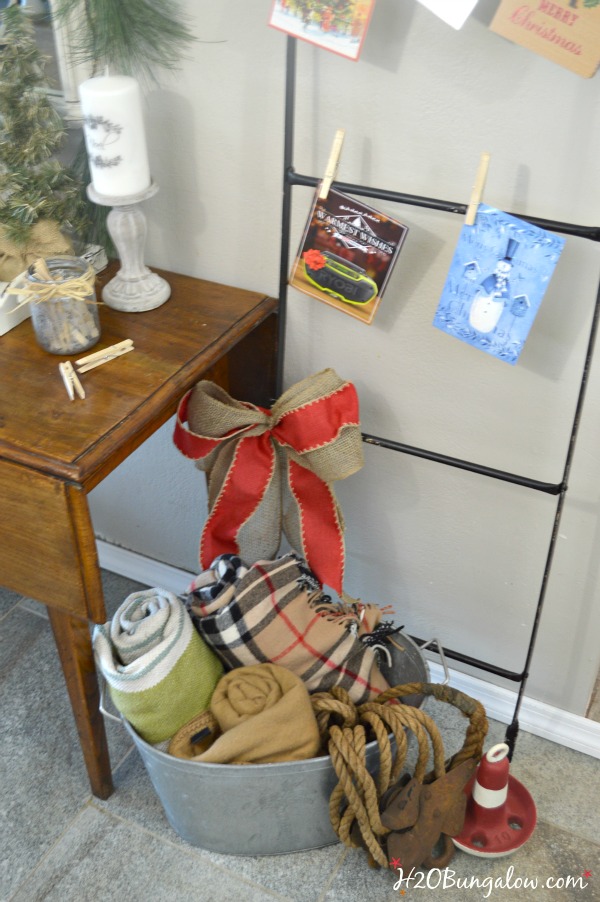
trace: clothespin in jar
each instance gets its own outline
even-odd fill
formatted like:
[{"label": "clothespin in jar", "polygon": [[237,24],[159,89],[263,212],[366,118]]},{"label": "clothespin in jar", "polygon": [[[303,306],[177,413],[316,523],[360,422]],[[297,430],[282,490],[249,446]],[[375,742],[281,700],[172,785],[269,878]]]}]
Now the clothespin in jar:
[{"label": "clothespin in jar", "polygon": [[482,152],[475,183],[473,187],[465,218],[465,225],[474,226],[478,207],[482,200],[490,159],[490,154],[487,152]]},{"label": "clothespin in jar", "polygon": [[35,262],[33,266],[33,270],[36,275],[40,276],[43,280],[48,282],[55,281],[56,277],[51,274],[46,262],[45,259],[40,257]]},{"label": "clothespin in jar", "polygon": [[327,198],[332,183],[336,176],[345,135],[345,129],[337,129],[330,153],[324,177],[322,181],[318,196],[322,201]]},{"label": "clothespin in jar", "polygon": [[69,397],[71,401],[75,399],[75,392],[82,400],[86,397],[85,392],[77,375],[74,370],[70,361],[67,361],[59,363],[59,370]]}]

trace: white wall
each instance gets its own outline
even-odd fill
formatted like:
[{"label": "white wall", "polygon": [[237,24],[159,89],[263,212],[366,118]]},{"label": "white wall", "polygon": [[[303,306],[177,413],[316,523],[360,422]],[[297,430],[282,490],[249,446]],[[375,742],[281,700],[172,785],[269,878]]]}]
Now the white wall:
[{"label": "white wall", "polygon": [[[295,163],[297,171],[318,176],[323,170],[336,127],[347,129],[339,179],[467,203],[482,150],[492,153],[485,201],[513,213],[595,225],[600,218],[598,77],[586,80],[493,34],[487,28],[498,2],[483,0],[459,33],[412,0],[378,0],[365,46],[358,64],[299,42]],[[560,481],[600,269],[598,245],[570,237],[519,362],[513,368],[438,331],[431,324],[462,222],[459,216],[381,203],[411,229],[374,323],[369,327],[293,290],[290,294],[286,351],[286,386],[329,365],[358,388],[363,430],[548,481]],[[148,204],[147,263],[274,294],[277,290],[282,170],[285,36],[267,26],[271,0],[185,0],[184,6],[200,39],[178,77],[147,93],[147,115],[151,162],[161,192]],[[392,604],[409,633],[440,637],[444,645],[513,670],[523,666],[555,508],[553,498],[365,445],[365,468],[336,489],[347,521],[347,591],[366,600]],[[594,365],[527,695],[583,715],[600,662],[600,609],[598,565],[600,546],[600,366]],[[92,493],[92,511],[99,536],[189,571],[197,568],[197,546],[205,508],[203,478],[171,445],[171,423]],[[296,188],[292,247],[299,241],[311,200],[311,189]]]}]

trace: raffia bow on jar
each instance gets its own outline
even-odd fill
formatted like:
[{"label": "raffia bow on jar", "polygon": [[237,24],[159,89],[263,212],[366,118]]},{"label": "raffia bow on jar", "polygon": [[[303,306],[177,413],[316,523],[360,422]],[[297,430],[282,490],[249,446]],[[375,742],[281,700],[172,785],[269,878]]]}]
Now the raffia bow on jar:
[{"label": "raffia bow on jar", "polygon": [[223,389],[208,381],[199,382],[181,401],[174,433],[175,446],[207,473],[209,514],[201,535],[200,562],[204,569],[221,553],[235,553],[248,562],[276,557],[283,532],[294,549],[303,556],[319,580],[342,595],[345,556],[343,516],[331,484],[358,471],[363,465],[358,399],[354,385],[341,379],[332,369],[326,369],[293,385],[276,401],[270,410],[232,399]]},{"label": "raffia bow on jar", "polygon": [[16,311],[21,304],[30,303],[32,324],[36,338],[41,347],[53,354],[73,354],[91,348],[100,339],[100,327],[95,290],[96,275],[92,266],[82,258],[67,256],[58,256],[47,259],[40,258],[29,267],[20,283],[11,287],[11,293],[20,299]]}]

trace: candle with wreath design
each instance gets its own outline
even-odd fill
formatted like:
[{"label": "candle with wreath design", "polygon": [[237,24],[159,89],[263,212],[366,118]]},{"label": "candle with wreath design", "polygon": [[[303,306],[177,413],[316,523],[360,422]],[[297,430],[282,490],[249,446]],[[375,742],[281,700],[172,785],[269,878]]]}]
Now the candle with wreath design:
[{"label": "candle with wreath design", "polygon": [[135,196],[150,187],[151,181],[143,117],[140,88],[136,80],[128,76],[103,76],[89,79],[81,84],[79,88],[83,118],[84,133],[93,187],[98,194],[113,198]]}]

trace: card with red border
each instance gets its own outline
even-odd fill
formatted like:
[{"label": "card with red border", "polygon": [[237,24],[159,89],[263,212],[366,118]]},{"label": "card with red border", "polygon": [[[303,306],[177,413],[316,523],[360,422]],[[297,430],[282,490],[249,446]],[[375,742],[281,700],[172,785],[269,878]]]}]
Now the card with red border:
[{"label": "card with red border", "polygon": [[376,0],[329,0],[329,2],[315,2],[315,0],[274,0],[270,17],[269,25],[292,36],[306,41],[355,61],[359,58]]}]

